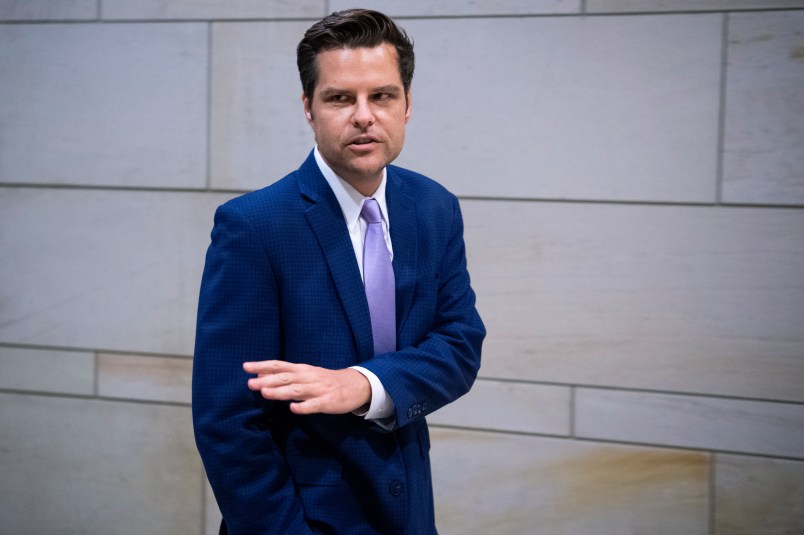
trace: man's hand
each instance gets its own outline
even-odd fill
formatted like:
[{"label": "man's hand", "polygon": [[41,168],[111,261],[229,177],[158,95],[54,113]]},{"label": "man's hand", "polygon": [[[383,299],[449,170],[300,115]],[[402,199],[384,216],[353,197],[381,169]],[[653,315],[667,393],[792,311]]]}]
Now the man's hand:
[{"label": "man's hand", "polygon": [[316,413],[337,414],[349,413],[369,403],[371,398],[371,389],[368,379],[357,370],[351,369],[332,370],[304,364],[296,364],[274,360],[255,362],[244,362],[243,367],[247,373],[258,375],[248,380],[248,388],[254,391],[259,391],[265,399],[281,401],[291,401],[290,406],[291,411],[296,414],[312,414]]}]

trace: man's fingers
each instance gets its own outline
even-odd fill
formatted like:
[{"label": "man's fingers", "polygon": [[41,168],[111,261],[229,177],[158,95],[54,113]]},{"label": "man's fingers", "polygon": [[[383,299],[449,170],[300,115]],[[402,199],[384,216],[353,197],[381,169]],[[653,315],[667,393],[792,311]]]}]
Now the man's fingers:
[{"label": "man's fingers", "polygon": [[343,414],[354,410],[368,403],[371,398],[371,389],[368,381],[364,375],[353,369],[332,370],[303,364],[298,364],[275,361],[246,362],[242,365],[246,372],[257,375],[248,380],[248,388],[261,394],[265,399],[276,401],[290,401],[291,411],[297,414],[311,414],[318,413]]},{"label": "man's fingers", "polygon": [[321,402],[317,399],[310,399],[312,400],[298,401],[290,403],[290,410],[295,414],[302,415],[315,414],[321,412]]},{"label": "man's fingers", "polygon": [[251,390],[259,390],[263,388],[271,388],[290,385],[296,383],[300,383],[300,381],[294,379],[294,375],[286,372],[274,374],[262,374],[257,377],[248,380],[248,385]]},{"label": "man's fingers", "polygon": [[264,361],[252,361],[243,363],[243,370],[250,374],[273,374],[285,371],[290,371],[294,368],[303,365],[300,365],[278,360],[268,360]]},{"label": "man's fingers", "polygon": [[310,398],[313,395],[300,385],[288,385],[290,386],[274,387],[265,387],[258,389],[264,398],[276,401],[303,401]]}]

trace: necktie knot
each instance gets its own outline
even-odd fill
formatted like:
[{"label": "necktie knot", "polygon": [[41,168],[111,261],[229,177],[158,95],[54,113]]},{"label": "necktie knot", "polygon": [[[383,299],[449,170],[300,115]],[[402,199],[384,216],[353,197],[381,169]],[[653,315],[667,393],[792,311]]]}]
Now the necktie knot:
[{"label": "necktie knot", "polygon": [[375,199],[365,199],[361,212],[361,216],[370,224],[375,223],[379,223],[382,221],[380,209],[379,204]]}]

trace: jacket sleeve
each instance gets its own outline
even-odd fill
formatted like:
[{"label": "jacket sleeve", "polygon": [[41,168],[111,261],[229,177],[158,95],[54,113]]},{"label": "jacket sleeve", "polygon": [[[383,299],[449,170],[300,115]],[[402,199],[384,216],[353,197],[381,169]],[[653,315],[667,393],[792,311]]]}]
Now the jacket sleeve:
[{"label": "jacket sleeve", "polygon": [[249,360],[261,360],[280,357],[282,346],[277,288],[266,252],[251,224],[231,202],[217,209],[200,290],[193,372],[193,419],[196,442],[210,483],[230,534],[259,534],[263,533],[310,534],[301,505],[296,496],[289,470],[272,437],[270,422],[273,405],[247,388],[248,375],[242,370],[242,362]]},{"label": "jacket sleeve", "polygon": [[450,220],[438,222],[448,229],[442,242],[444,251],[438,254],[439,259],[437,278],[430,280],[422,280],[418,284],[411,314],[413,322],[426,326],[415,336],[416,342],[395,352],[378,355],[361,364],[377,375],[395,404],[396,428],[417,420],[453,401],[467,392],[473,384],[480,366],[481,347],[486,331],[475,305],[475,295],[471,287],[466,262],[462,217],[457,199],[452,197]]}]

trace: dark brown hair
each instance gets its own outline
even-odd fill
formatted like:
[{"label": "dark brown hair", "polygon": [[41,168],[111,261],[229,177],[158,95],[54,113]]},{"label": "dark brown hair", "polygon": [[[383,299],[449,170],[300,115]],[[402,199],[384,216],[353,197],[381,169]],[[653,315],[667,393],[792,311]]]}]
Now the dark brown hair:
[{"label": "dark brown hair", "polygon": [[341,48],[371,48],[387,43],[393,46],[397,52],[399,69],[404,91],[406,96],[411,84],[414,68],[414,59],[413,44],[405,32],[400,28],[387,16],[377,11],[362,9],[352,9],[333,13],[310,27],[297,47],[297,64],[304,93],[311,104],[318,76],[317,63],[317,54],[323,51]]}]

